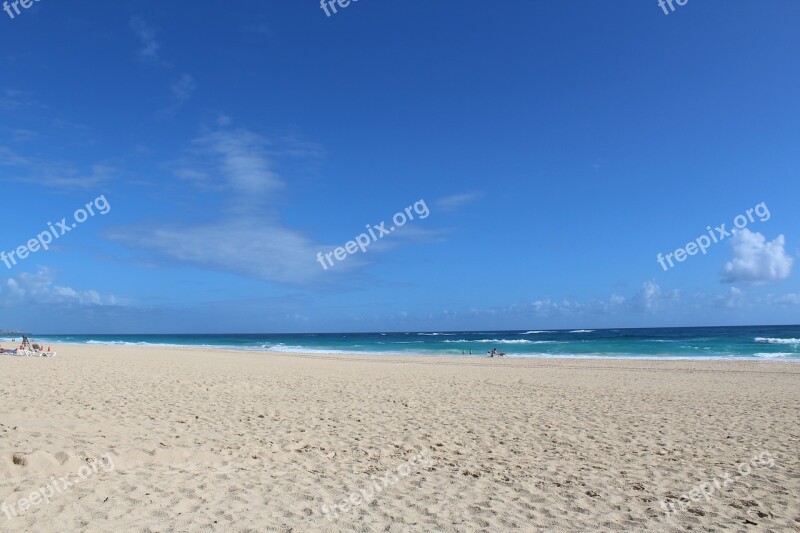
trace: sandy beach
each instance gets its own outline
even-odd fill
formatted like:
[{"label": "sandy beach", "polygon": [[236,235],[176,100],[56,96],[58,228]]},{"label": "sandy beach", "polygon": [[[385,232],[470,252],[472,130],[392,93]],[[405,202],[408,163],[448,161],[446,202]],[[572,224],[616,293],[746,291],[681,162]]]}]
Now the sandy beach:
[{"label": "sandy beach", "polygon": [[0,367],[0,529],[11,531],[479,531],[797,531],[800,527],[800,365],[776,362],[441,358],[282,354],[198,349],[60,345],[56,359],[1,357]]}]

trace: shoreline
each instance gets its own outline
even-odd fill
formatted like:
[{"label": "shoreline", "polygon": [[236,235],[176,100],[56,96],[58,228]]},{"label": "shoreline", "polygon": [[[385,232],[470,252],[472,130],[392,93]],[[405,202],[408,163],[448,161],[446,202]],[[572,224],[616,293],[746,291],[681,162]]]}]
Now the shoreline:
[{"label": "shoreline", "polygon": [[54,349],[61,346],[78,347],[102,347],[177,350],[191,350],[217,352],[246,353],[265,354],[269,355],[338,357],[363,357],[414,359],[492,360],[507,361],[531,360],[580,361],[642,361],[665,362],[755,362],[796,364],[800,363],[800,358],[770,357],[761,357],[745,356],[741,357],[725,356],[676,356],[668,355],[660,356],[574,355],[566,356],[562,354],[552,355],[547,354],[533,355],[505,354],[505,356],[467,355],[421,353],[371,352],[292,350],[277,351],[264,348],[200,345],[153,344],[126,344],[111,342],[73,343],[60,342],[50,344]]}]

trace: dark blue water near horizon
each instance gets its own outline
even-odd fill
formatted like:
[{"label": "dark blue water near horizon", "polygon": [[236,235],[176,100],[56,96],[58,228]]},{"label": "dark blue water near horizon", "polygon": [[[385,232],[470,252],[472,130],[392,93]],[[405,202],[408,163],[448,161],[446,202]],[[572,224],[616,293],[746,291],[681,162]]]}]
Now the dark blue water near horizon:
[{"label": "dark blue water near horizon", "polygon": [[[552,330],[392,332],[358,333],[253,334],[187,334],[57,335],[41,334],[33,336],[45,343],[111,344],[126,345],[184,346],[267,351],[318,353],[362,353],[441,356],[482,355],[493,348],[512,357],[702,358],[717,358],[793,360],[800,361],[800,325],[787,326],[750,326],[718,327]],[[1,338],[0,342],[10,342],[11,338]]]}]

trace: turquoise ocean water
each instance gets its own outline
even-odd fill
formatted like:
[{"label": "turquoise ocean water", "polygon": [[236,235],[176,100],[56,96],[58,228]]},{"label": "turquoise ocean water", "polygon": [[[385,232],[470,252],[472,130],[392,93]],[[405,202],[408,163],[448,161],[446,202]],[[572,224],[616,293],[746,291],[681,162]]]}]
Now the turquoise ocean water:
[{"label": "turquoise ocean water", "polygon": [[[362,353],[441,356],[484,355],[492,347],[513,357],[696,358],[702,359],[721,358],[800,361],[800,326],[744,326],[731,327],[570,330],[533,330],[462,332],[452,331],[430,332],[412,332],[296,334],[116,335],[63,335],[33,334],[35,338],[45,343],[63,343],[188,346],[265,351],[325,353]],[[12,339],[0,339],[8,343]]]}]

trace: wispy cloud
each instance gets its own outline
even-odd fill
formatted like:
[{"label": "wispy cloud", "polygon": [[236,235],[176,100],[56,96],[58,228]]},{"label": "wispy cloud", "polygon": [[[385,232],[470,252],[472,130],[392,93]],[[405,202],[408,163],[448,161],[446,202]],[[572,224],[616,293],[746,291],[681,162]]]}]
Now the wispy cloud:
[{"label": "wispy cloud", "polygon": [[236,194],[238,202],[243,202],[247,205],[265,200],[267,195],[284,188],[285,184],[278,174],[272,170],[273,163],[266,154],[267,140],[261,136],[245,129],[221,130],[209,134],[195,140],[195,145],[216,159],[222,177]]},{"label": "wispy cloud", "polygon": [[188,74],[183,74],[179,79],[179,80],[172,84],[171,89],[173,95],[178,105],[181,105],[190,99],[196,87],[193,77]]},{"label": "wispy cloud", "polygon": [[32,141],[38,137],[37,133],[31,130],[23,129],[16,129],[12,131],[11,141],[15,143],[20,143]]},{"label": "wispy cloud", "polygon": [[600,171],[602,167],[606,164],[606,161],[600,158],[597,158],[592,165],[591,165],[594,171],[596,172]]},{"label": "wispy cloud", "polygon": [[27,94],[22,91],[7,88],[0,91],[0,110],[9,111],[32,105],[30,98]]},{"label": "wispy cloud", "polygon": [[653,281],[645,281],[634,296],[626,300],[619,297],[612,297],[611,304],[618,304],[627,305],[629,309],[636,311],[652,312],[657,310],[666,304],[678,302],[681,298],[680,291],[676,290],[668,291],[664,291],[658,284]]},{"label": "wispy cloud", "polygon": [[665,292],[656,282],[648,281],[644,283],[634,295],[628,297],[614,294],[607,299],[591,299],[584,301],[565,299],[559,301],[543,300],[538,300],[531,303],[530,307],[536,315],[543,316],[572,316],[584,314],[600,314],[617,313],[629,311],[640,313],[651,313],[663,308],[665,304],[673,303],[680,300],[680,292],[676,290]]},{"label": "wispy cloud", "polygon": [[[9,179],[21,183],[29,183],[43,186],[47,188],[63,190],[68,189],[86,189],[95,188],[116,178],[118,171],[115,167],[105,164],[95,164],[84,170],[78,169],[74,165],[62,163],[47,163],[43,161],[14,157],[10,159],[17,162],[16,166],[20,169],[21,173]],[[4,157],[0,153],[0,163]]]},{"label": "wispy cloud", "polygon": [[265,21],[259,18],[250,22],[242,27],[242,35],[245,42],[252,44],[259,44],[265,39],[274,37],[274,33],[270,27]]},{"label": "wispy cloud", "polygon": [[784,236],[780,235],[772,241],[768,242],[763,234],[745,229],[741,229],[732,239],[733,259],[724,266],[723,283],[735,283],[742,282],[756,284],[760,284],[787,279],[791,273],[794,259],[786,254]]},{"label": "wispy cloud", "polygon": [[142,60],[155,63],[160,63],[160,57],[159,55],[160,45],[156,38],[155,30],[141,17],[136,16],[130,19],[130,26],[139,39],[141,45],[138,51],[138,55]]},{"label": "wispy cloud", "polygon": [[596,299],[579,300],[570,298],[554,299],[548,298],[534,300],[530,302],[483,310],[473,309],[471,314],[479,314],[519,316],[528,316],[540,318],[564,318],[590,317],[602,315],[632,313],[639,314],[652,314],[682,302],[682,296],[679,290],[664,290],[655,281],[645,281],[633,295],[625,296],[614,294],[605,299]]},{"label": "wispy cloud", "polygon": [[105,295],[93,290],[77,290],[70,287],[55,284],[55,274],[45,267],[41,267],[34,273],[22,273],[15,277],[9,277],[0,286],[0,306],[10,307],[22,304],[29,305],[44,304],[48,305],[61,304],[75,304],[85,306],[113,306],[120,305],[120,301],[113,295]]},{"label": "wispy cloud", "polygon": [[[119,228],[107,234],[111,239],[124,245],[144,250],[161,257],[179,263],[189,264],[202,268],[232,273],[255,279],[298,285],[324,281],[327,277],[314,258],[320,246],[298,231],[285,227],[276,221],[255,217],[243,217],[192,226]],[[355,260],[343,265],[348,271],[357,264]]]},{"label": "wispy cloud", "polygon": [[680,317],[686,314],[688,310],[707,313],[732,312],[746,308],[758,308],[800,305],[800,293],[751,295],[734,286],[721,293],[709,293],[701,292],[687,296],[677,289],[665,289],[653,281],[646,281],[633,294],[626,296],[612,293],[611,297],[580,300],[569,298],[556,299],[546,298],[507,306],[484,309],[475,309],[457,314],[461,316],[468,315],[512,318],[529,317],[549,321],[563,322],[565,318],[576,324],[578,318],[585,322],[596,321],[605,317],[643,316],[664,318],[669,316]]},{"label": "wispy cloud", "polygon": [[31,178],[27,180],[51,187],[62,188],[95,188],[115,178],[117,174],[117,169],[109,165],[101,164],[94,164],[86,171],[76,171],[72,169],[54,169],[44,172],[40,178]]},{"label": "wispy cloud", "polygon": [[767,298],[769,304],[774,305],[780,305],[784,306],[795,305],[800,305],[800,293],[789,293],[781,295],[769,295]]},{"label": "wispy cloud", "polygon": [[162,259],[279,283],[302,284],[331,281],[335,277],[363,265],[360,258],[350,258],[335,274],[323,271],[315,259],[317,251],[330,248],[281,222],[276,195],[286,187],[284,180],[273,170],[274,163],[269,154],[272,143],[250,130],[222,128],[194,139],[189,155],[175,164],[175,175],[200,187],[219,191],[221,200],[216,220],[190,225],[140,225],[135,228],[118,228],[108,233],[108,237],[117,242],[144,251]]},{"label": "wispy cloud", "polygon": [[82,169],[71,163],[61,162],[51,162],[32,156],[24,156],[6,147],[0,146],[0,165],[12,168],[6,172],[7,180],[23,183],[30,183],[54,189],[69,189],[94,188],[112,180],[117,176],[118,170],[113,166],[103,163],[92,164],[87,169]]},{"label": "wispy cloud", "polygon": [[437,210],[443,212],[453,212],[472,203],[481,196],[477,193],[463,193],[446,197],[439,200],[436,203]]},{"label": "wispy cloud", "polygon": [[22,167],[31,165],[32,161],[28,158],[20,155],[6,147],[0,145],[0,165],[16,167]]},{"label": "wispy cloud", "polygon": [[409,226],[372,246],[368,255],[351,256],[328,271],[322,269],[316,258],[318,252],[330,251],[355,235],[346,236],[341,243],[329,244],[319,242],[307,234],[281,221],[282,197],[289,186],[275,169],[277,158],[314,158],[322,151],[314,145],[298,141],[294,138],[271,140],[248,129],[232,127],[226,118],[218,128],[193,140],[186,155],[170,164],[174,176],[201,191],[213,192],[218,202],[213,213],[190,225],[184,220],[174,224],[163,221],[139,224],[135,227],[119,227],[107,232],[107,238],[144,253],[149,261],[192,265],[200,268],[232,273],[251,278],[291,285],[327,285],[347,279],[372,262],[383,252],[401,245],[442,239],[440,232]]}]

